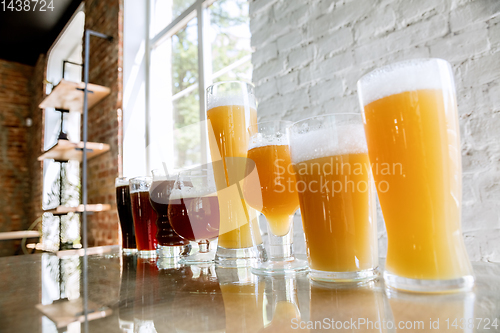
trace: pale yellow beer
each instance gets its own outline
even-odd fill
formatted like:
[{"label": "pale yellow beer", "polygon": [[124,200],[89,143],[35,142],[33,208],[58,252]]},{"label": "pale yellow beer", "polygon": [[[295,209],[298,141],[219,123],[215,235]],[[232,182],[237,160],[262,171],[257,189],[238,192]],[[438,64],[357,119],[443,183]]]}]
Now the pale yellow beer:
[{"label": "pale yellow beer", "polygon": [[[378,192],[388,234],[387,273],[399,278],[400,285],[394,285],[394,279],[390,279],[388,284],[404,289],[416,288],[420,291],[433,291],[430,286],[422,289],[419,283],[410,280],[426,280],[430,281],[451,280],[449,287],[454,288],[454,281],[468,275],[473,282],[471,266],[466,253],[460,225],[461,195],[461,162],[459,132],[455,94],[450,65],[444,61],[436,58],[398,63],[375,71],[362,78],[358,84],[363,111],[370,161],[378,163],[372,167],[375,183],[388,183],[388,190]],[[385,173],[380,170],[380,165],[401,166]],[[435,290],[449,288],[438,282]]]},{"label": "pale yellow beer", "polygon": [[290,129],[291,156],[294,167],[309,264],[311,270],[310,277],[315,280],[336,281],[350,280],[356,281],[374,278],[377,274],[378,258],[375,193],[365,139],[360,114],[339,114],[316,117],[296,123]]},{"label": "pale yellow beer", "polygon": [[[241,191],[246,165],[243,161],[247,158],[248,140],[247,126],[257,123],[257,115],[255,107],[252,103],[247,103],[241,98],[219,99],[212,103],[208,102],[208,109],[207,113],[209,142],[212,161],[214,161],[214,176],[217,187],[220,211],[220,232],[217,246],[229,249],[249,248],[256,244],[262,244],[260,232],[256,219],[255,211],[246,204]],[[237,178],[240,174],[241,183],[237,186],[231,178]],[[222,161],[223,166],[217,165],[216,161]],[[230,160],[230,158],[241,158],[241,162],[237,159]]]},{"label": "pale yellow beer", "polygon": [[[377,241],[375,237],[376,233],[375,196],[374,189],[371,182],[368,153],[357,153],[327,156],[299,162],[295,166],[304,229],[309,255],[309,266],[313,269],[322,271],[345,272],[354,272],[360,270],[366,270],[377,266]],[[323,184],[328,184],[326,188],[321,188]]]},{"label": "pale yellow beer", "polygon": [[291,217],[299,207],[299,202],[296,188],[295,177],[293,173],[288,145],[265,145],[251,148],[248,153],[248,158],[255,162],[255,166],[258,172],[261,190],[259,193],[262,196],[256,199],[257,195],[244,195],[250,205],[264,214],[269,224],[271,232],[276,236],[284,236],[289,232],[291,223]]}]

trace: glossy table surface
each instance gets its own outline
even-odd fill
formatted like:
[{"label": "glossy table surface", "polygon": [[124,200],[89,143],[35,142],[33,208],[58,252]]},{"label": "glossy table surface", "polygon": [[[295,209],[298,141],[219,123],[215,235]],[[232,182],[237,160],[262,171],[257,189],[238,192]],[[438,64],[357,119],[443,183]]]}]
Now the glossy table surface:
[{"label": "glossy table surface", "polygon": [[[311,282],[306,273],[288,278],[254,276],[249,269],[224,269],[211,266],[181,266],[165,260],[154,260],[120,256],[118,247],[110,247],[107,253],[89,255],[88,260],[88,284],[85,289],[83,273],[83,258],[75,255],[61,258],[51,254],[40,254],[0,258],[0,332],[151,332],[318,332],[322,331],[367,332],[500,332],[500,263],[473,263],[477,281],[472,292],[438,295],[418,295],[385,290],[382,279],[356,287]],[[88,289],[88,313],[86,322],[82,306],[85,290]]]}]

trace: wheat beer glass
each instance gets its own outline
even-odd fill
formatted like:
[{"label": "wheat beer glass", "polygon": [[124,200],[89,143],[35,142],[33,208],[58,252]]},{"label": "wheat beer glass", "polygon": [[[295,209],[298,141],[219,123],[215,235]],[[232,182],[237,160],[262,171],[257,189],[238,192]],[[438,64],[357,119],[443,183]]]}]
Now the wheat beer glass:
[{"label": "wheat beer glass", "polygon": [[465,248],[460,223],[461,215],[461,158],[456,96],[451,66],[446,61],[439,59],[420,59],[397,63],[377,69],[358,80],[358,89],[370,159],[388,235],[388,248],[384,280],[389,287],[416,292],[433,292],[450,291],[471,288],[474,282],[473,272]]},{"label": "wheat beer glass", "polygon": [[217,83],[207,88],[207,118],[209,143],[220,210],[220,219],[218,245],[215,260],[217,265],[226,267],[247,266],[266,259],[266,254],[262,241],[255,210],[248,206],[243,197],[242,189],[247,167],[247,152],[249,135],[247,131],[248,126],[257,123],[256,103],[252,85],[242,82],[230,81]]},{"label": "wheat beer glass", "polygon": [[157,215],[151,204],[149,192],[152,182],[152,177],[136,177],[129,180],[129,184],[131,200],[131,204],[133,217],[137,248],[139,252],[139,256],[143,258],[155,258],[157,253],[156,250],[158,242],[156,237],[157,231],[156,221]]},{"label": "wheat beer glass", "polygon": [[258,264],[252,271],[257,274],[279,274],[292,273],[308,269],[306,261],[294,259],[293,250],[293,216],[299,205],[295,179],[291,162],[287,134],[287,128],[293,122],[283,121],[269,121],[251,125],[247,130],[251,134],[248,151],[248,159],[252,161],[249,165],[256,168],[259,180],[259,187],[255,188],[252,177],[245,178],[244,195],[248,204],[265,215],[267,221],[269,244],[267,253],[270,260]]},{"label": "wheat beer glass", "polygon": [[311,278],[318,281],[345,282],[361,282],[373,279],[378,275],[378,254],[376,220],[375,191],[370,169],[365,137],[360,114],[346,114],[321,115],[294,123],[289,129],[289,139],[292,161],[294,169],[307,250]]}]

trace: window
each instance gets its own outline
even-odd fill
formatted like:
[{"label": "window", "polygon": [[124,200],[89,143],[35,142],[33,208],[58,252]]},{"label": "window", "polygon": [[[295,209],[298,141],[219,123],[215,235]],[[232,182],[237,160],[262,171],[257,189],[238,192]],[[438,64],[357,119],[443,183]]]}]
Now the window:
[{"label": "window", "polygon": [[[251,81],[252,72],[248,4],[246,0],[150,0],[146,25],[149,29],[149,39],[145,42],[146,72],[145,106],[146,120],[146,173],[153,169],[167,167],[170,172],[184,168],[205,163],[209,160],[208,146],[204,138],[205,116],[205,89],[213,82],[225,80],[238,80]],[[130,162],[134,163],[132,158],[124,162]],[[124,148],[126,156],[127,143]]]}]

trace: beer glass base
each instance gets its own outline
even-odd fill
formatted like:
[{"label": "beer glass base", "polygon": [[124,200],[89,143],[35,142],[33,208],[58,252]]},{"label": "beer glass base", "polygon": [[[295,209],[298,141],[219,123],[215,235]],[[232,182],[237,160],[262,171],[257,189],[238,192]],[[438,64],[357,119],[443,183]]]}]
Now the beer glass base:
[{"label": "beer glass base", "polygon": [[370,281],[375,279],[378,275],[378,267],[374,268],[360,271],[350,272],[334,272],[322,271],[310,269],[309,277],[315,281],[331,282],[340,283],[357,283]]},{"label": "beer glass base", "polygon": [[188,244],[187,245],[169,246],[163,246],[159,245],[156,250],[157,254],[160,258],[175,258],[179,259],[183,257],[188,255],[191,250],[191,246],[192,245]]},{"label": "beer glass base", "polygon": [[307,261],[294,258],[288,260],[278,261],[271,261],[262,262],[258,264],[254,267],[252,267],[252,273],[258,275],[286,275],[290,274],[303,273],[307,272],[309,268]]},{"label": "beer glass base", "polygon": [[401,277],[384,270],[383,276],[386,287],[403,291],[419,293],[450,293],[470,290],[474,285],[474,276],[470,275],[464,276],[456,279],[442,280],[413,279]]},{"label": "beer glass base", "polygon": [[267,261],[267,254],[262,243],[253,247],[243,248],[237,249],[225,248],[218,246],[216,253],[215,260],[215,264],[220,267],[234,268],[241,267],[248,267],[253,266],[260,262]]},{"label": "beer glass base", "polygon": [[184,264],[198,264],[209,263],[213,263],[215,258],[215,253],[214,251],[211,251],[207,252],[198,252],[188,256],[181,259],[179,263]]},{"label": "beer glass base", "polygon": [[139,250],[138,253],[139,257],[144,258],[156,258],[157,256],[157,254],[156,250]]},{"label": "beer glass base", "polygon": [[126,248],[122,248],[122,251],[123,255],[136,255],[138,251],[137,249]]}]

